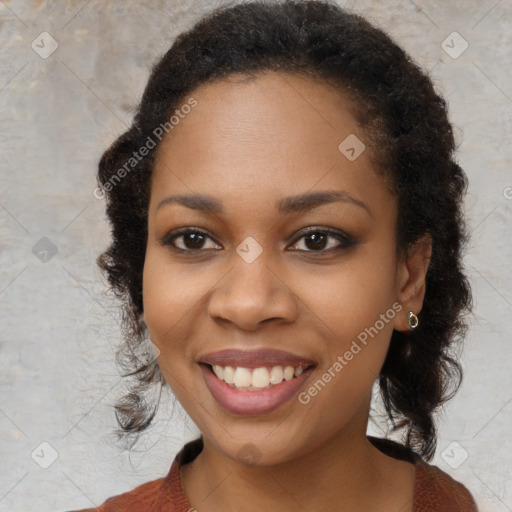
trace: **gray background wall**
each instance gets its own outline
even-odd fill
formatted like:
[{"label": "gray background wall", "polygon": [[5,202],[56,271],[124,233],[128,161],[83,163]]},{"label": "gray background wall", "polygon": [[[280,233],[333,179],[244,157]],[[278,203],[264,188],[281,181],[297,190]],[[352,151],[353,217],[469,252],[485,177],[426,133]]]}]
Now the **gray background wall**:
[{"label": "gray background wall", "polygon": [[[0,139],[1,143],[0,240],[0,512],[66,510],[97,505],[109,497],[166,474],[173,457],[185,440],[194,438],[196,430],[180,409],[165,395],[156,425],[129,454],[113,444],[112,429],[115,425],[112,406],[124,385],[114,364],[114,348],[119,341],[118,312],[95,265],[95,258],[108,244],[108,229],[104,215],[104,202],[93,196],[95,167],[102,151],[126,128],[147,79],[149,66],[171,43],[173,38],[219,2],[190,0],[142,2],[111,0],[27,1],[0,1]],[[460,145],[459,161],[470,177],[470,188],[466,203],[473,239],[466,262],[475,295],[475,314],[462,359],[465,370],[464,385],[439,417],[439,444],[434,463],[470,488],[483,511],[512,511],[512,408],[511,341],[512,281],[510,272],[512,205],[511,143],[512,125],[511,36],[512,3],[508,1],[357,1],[339,2],[363,14],[390,33],[431,74],[439,91],[447,98]],[[52,40],[41,32],[48,32],[59,46],[50,56]],[[382,436],[380,428],[370,425],[370,431]]]}]

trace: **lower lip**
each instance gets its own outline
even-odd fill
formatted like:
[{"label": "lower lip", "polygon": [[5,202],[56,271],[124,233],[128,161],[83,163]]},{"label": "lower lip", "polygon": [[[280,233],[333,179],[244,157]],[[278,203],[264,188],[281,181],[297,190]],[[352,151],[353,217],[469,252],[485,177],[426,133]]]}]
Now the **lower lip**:
[{"label": "lower lip", "polygon": [[306,370],[298,377],[293,378],[288,381],[284,381],[267,389],[260,391],[245,391],[232,388],[223,381],[217,378],[208,365],[200,364],[201,370],[207,386],[210,391],[219,404],[226,410],[231,413],[239,415],[258,415],[270,413],[290,400],[299,390],[303,384],[313,371],[313,367]]}]

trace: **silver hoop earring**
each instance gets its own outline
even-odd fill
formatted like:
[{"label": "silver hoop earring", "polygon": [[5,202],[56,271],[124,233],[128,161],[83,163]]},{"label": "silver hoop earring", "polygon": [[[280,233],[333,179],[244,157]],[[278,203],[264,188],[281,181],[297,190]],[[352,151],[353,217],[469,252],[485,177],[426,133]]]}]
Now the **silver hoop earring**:
[{"label": "silver hoop earring", "polygon": [[419,322],[418,316],[411,311],[408,314],[408,325],[411,330],[413,330],[418,326]]}]

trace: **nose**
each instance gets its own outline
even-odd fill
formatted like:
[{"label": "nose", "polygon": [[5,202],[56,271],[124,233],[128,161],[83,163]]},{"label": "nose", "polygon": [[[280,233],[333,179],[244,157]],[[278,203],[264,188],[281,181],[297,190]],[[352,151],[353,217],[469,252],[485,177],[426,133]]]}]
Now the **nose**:
[{"label": "nose", "polygon": [[276,322],[291,323],[297,318],[298,310],[296,298],[288,283],[279,274],[279,270],[270,267],[266,259],[261,256],[249,264],[235,253],[233,266],[220,281],[212,293],[208,305],[208,311],[211,318],[217,322],[235,324],[239,329],[247,331],[254,331],[260,328],[260,324],[272,320]]}]

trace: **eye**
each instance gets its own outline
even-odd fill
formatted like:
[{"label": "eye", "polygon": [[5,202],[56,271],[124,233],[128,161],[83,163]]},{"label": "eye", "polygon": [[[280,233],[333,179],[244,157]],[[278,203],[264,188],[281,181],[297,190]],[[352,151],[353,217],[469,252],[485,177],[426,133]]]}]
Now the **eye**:
[{"label": "eye", "polygon": [[[161,245],[169,245],[180,251],[189,252],[197,251],[204,248],[204,244],[207,239],[214,241],[206,232],[198,229],[186,229],[173,234],[171,233],[165,235],[160,240]],[[175,241],[181,239],[182,239],[181,247],[176,244]],[[209,247],[213,249],[217,247]]]},{"label": "eye", "polygon": [[[331,230],[331,229],[315,227],[310,227],[304,232],[301,237],[297,239],[294,245],[296,245],[298,241],[304,240],[304,246],[308,249],[297,249],[307,252],[328,252],[353,246],[356,242],[352,237],[345,233]],[[337,241],[337,243],[333,245],[332,240]],[[329,245],[329,238],[331,242]]]},{"label": "eye", "polygon": [[[357,243],[352,237],[343,232],[333,231],[332,229],[316,227],[310,227],[303,231],[301,236],[297,238],[293,245],[297,245],[299,241],[304,240],[304,245],[307,249],[291,249],[306,252],[329,252],[353,246]],[[162,245],[171,246],[175,249],[182,252],[198,252],[204,249],[217,249],[221,248],[213,239],[209,234],[202,230],[195,228],[188,228],[175,233],[169,233],[165,235],[159,240]],[[211,247],[205,247],[205,242],[209,240],[213,243]],[[177,243],[176,240],[181,240],[181,243]],[[335,241],[334,246],[331,241]]]}]

